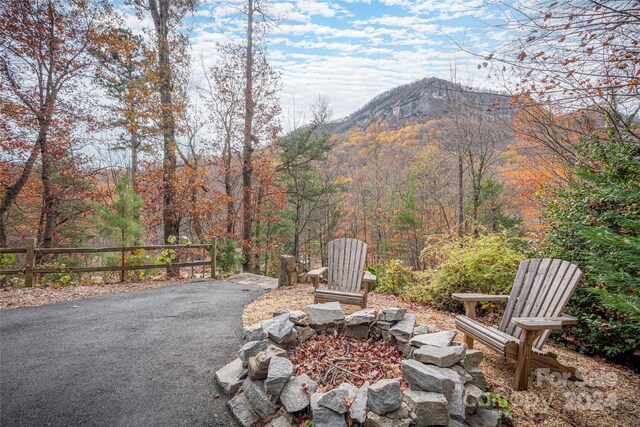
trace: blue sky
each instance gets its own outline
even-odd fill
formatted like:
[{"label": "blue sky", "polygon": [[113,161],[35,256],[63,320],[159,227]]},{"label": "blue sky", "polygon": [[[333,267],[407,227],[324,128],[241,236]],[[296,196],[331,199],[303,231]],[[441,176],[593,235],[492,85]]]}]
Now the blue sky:
[{"label": "blue sky", "polygon": [[[295,103],[297,109],[310,103],[319,95],[328,97],[335,118],[349,114],[378,94],[393,87],[425,77],[433,76],[451,79],[453,66],[457,71],[457,78],[460,82],[485,87],[497,87],[488,79],[486,70],[477,70],[479,59],[461,52],[456,42],[472,52],[486,53],[507,38],[509,34],[498,26],[503,22],[500,9],[484,0],[360,0],[328,1],[271,1],[268,12],[277,20],[265,36],[271,64],[281,72],[283,91],[281,99],[285,117],[290,114]],[[192,65],[196,82],[202,74],[202,65],[208,67],[216,61],[216,44],[240,39],[245,29],[245,18],[238,10],[245,1],[203,1],[192,18],[191,35]],[[127,16],[126,23],[136,30],[151,22],[139,22],[133,14]]]}]

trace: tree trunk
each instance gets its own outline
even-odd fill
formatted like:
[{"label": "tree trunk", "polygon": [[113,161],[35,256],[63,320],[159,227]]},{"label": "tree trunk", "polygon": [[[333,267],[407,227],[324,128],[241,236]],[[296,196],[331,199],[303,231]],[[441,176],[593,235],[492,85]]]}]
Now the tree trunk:
[{"label": "tree trunk", "polygon": [[190,192],[190,211],[191,223],[194,231],[200,243],[207,243],[204,235],[204,230],[197,208],[197,192],[198,188],[194,185],[191,185]]},{"label": "tree trunk", "polygon": [[[158,71],[159,83],[158,87],[161,103],[161,125],[163,136],[163,215],[164,237],[165,243],[170,236],[179,237],[179,223],[175,208],[175,190],[173,184],[176,180],[176,170],[177,160],[176,155],[175,122],[172,96],[173,86],[168,34],[169,30],[168,24],[170,0],[161,0],[157,3],[153,0],[149,0],[149,8],[153,19],[157,39],[158,57]],[[169,276],[174,276],[178,274],[179,269],[172,267],[166,270]]]},{"label": "tree trunk", "polygon": [[43,201],[40,218],[40,225],[38,231],[38,247],[51,248],[53,243],[53,238],[56,222],[56,214],[55,203],[56,203],[52,180],[53,170],[52,161],[47,138],[45,137],[40,141],[41,160],[42,164],[41,171],[41,178],[43,186]]},{"label": "tree trunk", "polygon": [[299,260],[300,235],[302,231],[300,228],[300,217],[301,205],[302,201],[297,196],[295,209],[294,228],[294,235],[293,250],[293,254],[296,260]]},{"label": "tree trunk", "polygon": [[474,179],[472,199],[472,217],[473,231],[473,235],[477,237],[479,233],[478,226],[478,215],[480,202],[481,184]]},{"label": "tree trunk", "polygon": [[463,177],[464,169],[463,156],[458,154],[458,215],[458,237],[462,239],[464,232],[463,226],[464,228],[464,189],[463,187],[464,183],[464,175]]},{"label": "tree trunk", "polygon": [[227,196],[227,208],[226,229],[228,237],[232,237],[235,233],[235,205],[232,184],[232,177],[231,162],[232,158],[231,141],[231,136],[230,131],[227,131],[225,137],[225,146],[223,154],[224,158],[224,182],[225,192]]},{"label": "tree trunk", "polygon": [[[261,209],[264,201],[264,192],[263,187],[261,184],[258,189],[258,197],[256,205],[257,209]],[[259,244],[262,230],[261,229],[261,222],[258,218],[255,225],[255,243]],[[260,255],[258,250],[254,250],[254,257],[255,261],[254,265],[257,272],[261,269],[259,267]]]},{"label": "tree trunk", "polygon": [[243,152],[243,168],[242,172],[243,184],[242,194],[243,206],[243,254],[244,258],[243,271],[247,272],[251,272],[253,268],[252,247],[252,177],[253,167],[252,163],[253,141],[252,129],[254,109],[253,100],[253,91],[252,87],[253,81],[253,17],[254,9],[253,0],[248,0],[247,21],[247,36],[245,78],[246,79],[245,90],[245,106],[244,129]]},{"label": "tree trunk", "polygon": [[6,247],[7,243],[6,229],[7,227],[7,218],[10,207],[16,200],[22,189],[27,182],[36,161],[40,153],[40,146],[43,139],[47,137],[48,124],[42,123],[35,143],[22,171],[12,186],[8,187],[0,203],[0,247]]},{"label": "tree trunk", "polygon": [[130,145],[131,143],[131,168],[130,179],[132,187],[136,192],[137,190],[138,163],[138,153],[139,139],[138,135],[136,131],[131,131],[130,134],[131,140]]}]

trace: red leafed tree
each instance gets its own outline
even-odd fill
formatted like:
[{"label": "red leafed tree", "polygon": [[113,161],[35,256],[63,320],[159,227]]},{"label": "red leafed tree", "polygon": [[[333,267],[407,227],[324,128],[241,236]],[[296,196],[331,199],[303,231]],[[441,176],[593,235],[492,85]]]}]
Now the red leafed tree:
[{"label": "red leafed tree", "polygon": [[[180,107],[176,99],[176,92],[178,88],[178,76],[180,71],[175,65],[189,57],[186,53],[187,38],[183,31],[182,24],[183,18],[196,7],[197,0],[132,0],[138,11],[141,18],[145,15],[150,16],[153,22],[153,30],[152,35],[156,54],[155,75],[154,83],[160,99],[160,123],[163,139],[163,173],[162,177],[163,193],[163,201],[162,205],[164,238],[165,242],[171,236],[178,236],[180,221],[178,216],[176,200],[177,196],[177,191],[174,185],[177,180],[177,154],[176,131],[177,113]],[[176,269],[171,269],[170,274],[177,274]]]},{"label": "red leafed tree", "polygon": [[2,120],[3,162],[9,162],[14,173],[2,182],[2,198],[0,202],[0,245],[6,245],[6,222],[9,211],[27,182],[39,157],[42,183],[42,204],[38,230],[39,245],[46,247],[51,246],[58,219],[59,202],[54,183],[54,177],[60,170],[58,159],[68,157],[67,138],[59,145],[55,139],[56,133],[61,135],[69,130],[68,125],[82,117],[82,98],[86,93],[81,77],[92,67],[93,61],[90,51],[101,32],[102,17],[107,10],[105,4],[91,1],[75,2],[65,2],[57,0],[16,0],[0,4],[0,102],[2,106]]},{"label": "red leafed tree", "polygon": [[513,20],[523,35],[511,46],[515,58],[511,61],[522,76],[519,86],[523,94],[557,107],[582,108],[597,108],[601,110],[614,110],[619,106],[640,96],[639,80],[640,73],[640,11],[637,0],[604,1],[588,0],[545,1],[529,7],[523,4],[519,5],[520,9],[513,14]]},{"label": "red leafed tree", "polygon": [[[243,45],[233,44],[221,46],[221,58],[210,70],[208,78],[208,87],[204,94],[212,122],[216,131],[216,148],[220,151],[227,205],[227,234],[232,235],[236,228],[237,199],[241,197],[243,251],[245,271],[252,270],[258,252],[253,251],[255,232],[253,211],[261,208],[255,205],[260,198],[257,193],[261,186],[252,184],[254,167],[253,154],[254,150],[263,148],[274,141],[280,131],[278,117],[280,110],[278,95],[280,89],[279,74],[269,65],[264,47],[251,37],[251,50]],[[246,108],[246,87],[250,87],[250,113]],[[245,132],[249,126],[251,136],[248,145]],[[235,189],[241,177],[241,194]],[[238,178],[238,168],[243,173]],[[247,62],[247,55],[251,55],[251,60]]]}]

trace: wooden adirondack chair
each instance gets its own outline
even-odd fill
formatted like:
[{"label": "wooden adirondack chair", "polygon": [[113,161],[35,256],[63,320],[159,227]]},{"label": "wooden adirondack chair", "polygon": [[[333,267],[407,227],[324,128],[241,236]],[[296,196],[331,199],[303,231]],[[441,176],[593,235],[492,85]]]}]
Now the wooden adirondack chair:
[{"label": "wooden adirondack chair", "polygon": [[[310,271],[306,274],[310,278],[315,289],[314,294],[314,303],[336,301],[347,304],[359,305],[364,309],[367,305],[367,297],[376,280],[374,275],[364,270],[367,251],[367,243],[356,239],[342,238],[328,242],[328,267],[324,267]],[[319,278],[328,270],[327,289],[319,289]]]},{"label": "wooden adirondack chair", "polygon": [[[472,349],[474,339],[506,357],[517,361],[514,385],[515,390],[527,390],[530,368],[547,368],[552,371],[570,374],[569,379],[581,380],[574,368],[562,365],[555,354],[542,348],[552,330],[577,323],[577,319],[562,313],[583,274],[577,266],[566,261],[554,259],[532,259],[521,263],[510,295],[458,294],[452,294],[453,298],[464,303],[466,315],[458,315],[455,322],[457,328],[464,333],[467,346]],[[477,303],[482,301],[507,301],[507,305],[499,328],[485,326],[475,320],[475,308]]]}]

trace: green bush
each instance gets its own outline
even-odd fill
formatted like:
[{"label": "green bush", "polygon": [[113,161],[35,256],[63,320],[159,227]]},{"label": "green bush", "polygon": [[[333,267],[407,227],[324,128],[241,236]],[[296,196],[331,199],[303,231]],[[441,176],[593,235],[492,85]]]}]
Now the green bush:
[{"label": "green bush", "polygon": [[519,263],[524,259],[524,255],[515,249],[517,242],[501,233],[477,236],[469,236],[460,241],[450,243],[441,248],[446,260],[433,271],[431,283],[428,288],[431,300],[434,307],[448,310],[459,309],[460,304],[451,298],[451,294],[467,292],[495,294],[508,294],[511,289]]},{"label": "green bush", "polygon": [[411,273],[412,277],[412,281],[410,285],[405,287],[402,292],[401,296],[410,301],[422,304],[428,304],[432,302],[431,284],[433,273],[430,269],[426,271],[415,271]]},{"label": "green bush", "polygon": [[382,265],[375,269],[375,273],[377,276],[377,280],[375,288],[378,291],[395,295],[401,295],[405,289],[411,285],[412,281],[412,275],[411,270],[403,265],[401,261],[392,259],[387,263]]},{"label": "green bush", "polygon": [[226,239],[224,243],[218,247],[218,251],[216,257],[217,268],[219,268],[223,273],[227,274],[232,273],[244,262],[244,258],[236,251],[236,245],[234,240],[230,239]]}]

